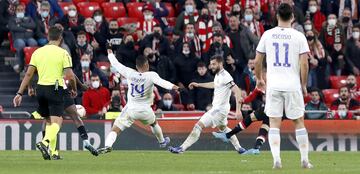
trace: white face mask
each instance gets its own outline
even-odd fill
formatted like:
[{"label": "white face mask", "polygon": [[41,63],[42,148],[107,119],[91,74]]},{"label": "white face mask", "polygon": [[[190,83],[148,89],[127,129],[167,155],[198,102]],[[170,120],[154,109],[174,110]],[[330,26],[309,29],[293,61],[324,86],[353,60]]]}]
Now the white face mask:
[{"label": "white face mask", "polygon": [[359,39],[360,35],[360,32],[353,32],[352,35],[354,39]]},{"label": "white face mask", "polygon": [[19,18],[24,18],[25,16],[26,15],[22,12],[20,13],[16,13],[16,17]]},{"label": "white face mask", "polygon": [[345,110],[339,110],[338,113],[340,117],[344,119],[347,115],[347,111]]},{"label": "white face mask", "polygon": [[330,19],[329,18],[328,23],[330,26],[335,26],[337,21],[336,19]]},{"label": "white face mask", "polygon": [[94,16],[94,20],[98,23],[102,22],[102,16],[98,15],[99,16]]},{"label": "white face mask", "polygon": [[309,9],[310,13],[315,13],[317,11],[317,7],[315,6],[310,6]]},{"label": "white face mask", "polygon": [[42,19],[43,18],[44,18],[48,17],[49,13],[48,11],[45,11],[41,12]]},{"label": "white face mask", "polygon": [[186,33],[186,35],[187,37],[192,39],[193,37],[194,39],[194,33]]},{"label": "white face mask", "polygon": [[185,11],[188,13],[193,13],[194,11],[194,9],[192,5],[186,5],[185,7]]},{"label": "white face mask", "polygon": [[144,15],[144,19],[148,21],[148,20],[152,20],[153,19],[153,15]]},{"label": "white face mask", "polygon": [[81,64],[82,68],[89,68],[90,62],[88,61],[81,61]]},{"label": "white face mask", "polygon": [[71,11],[68,11],[68,15],[71,17],[75,17],[77,15],[77,11],[73,10],[69,10]]},{"label": "white face mask", "polygon": [[190,50],[183,50],[183,54],[188,55],[190,54]]},{"label": "white face mask", "polygon": [[248,21],[249,22],[253,20],[253,15],[245,15],[244,17],[245,21]]},{"label": "white face mask", "polygon": [[172,100],[163,100],[164,106],[168,108],[170,108],[172,104]]},{"label": "white face mask", "polygon": [[92,83],[92,87],[96,89],[99,88],[100,84],[100,81],[93,81]]},{"label": "white face mask", "polygon": [[306,24],[305,26],[304,24],[304,28],[307,32],[308,31],[312,30],[312,25],[308,24]]}]

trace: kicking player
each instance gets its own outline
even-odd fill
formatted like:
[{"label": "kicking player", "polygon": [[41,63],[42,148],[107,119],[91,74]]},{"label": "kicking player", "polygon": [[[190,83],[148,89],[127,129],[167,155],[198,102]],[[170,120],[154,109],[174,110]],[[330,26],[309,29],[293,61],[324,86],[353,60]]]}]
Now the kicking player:
[{"label": "kicking player", "polygon": [[111,49],[108,49],[108,57],[111,64],[116,70],[128,80],[128,89],[129,89],[127,94],[128,102],[124,108],[120,116],[117,117],[114,123],[112,130],[106,138],[105,143],[105,147],[98,149],[98,153],[102,154],[107,153],[112,151],[112,146],[116,139],[119,134],[127,128],[131,126],[135,120],[139,120],[146,125],[150,125],[151,129],[153,133],[156,137],[158,141],[161,148],[165,148],[170,141],[169,137],[164,138],[161,127],[157,124],[156,117],[151,107],[153,100],[153,90],[154,84],[158,85],[168,90],[178,90],[178,86],[171,83],[160,78],[156,72],[149,72],[149,66],[147,58],[140,56],[136,58],[136,63],[137,71],[136,71],[121,64],[116,58]]},{"label": "kicking player", "polygon": [[[231,76],[223,67],[223,56],[216,55],[211,58],[210,65],[211,70],[216,74],[213,82],[203,83],[197,83],[193,82],[189,84],[189,88],[192,89],[195,87],[200,87],[205,88],[214,89],[214,95],[212,105],[213,105],[212,109],[205,113],[195,125],[192,131],[182,145],[178,147],[170,147],[169,151],[173,153],[182,153],[186,150],[199,139],[202,129],[209,127],[213,128],[217,127],[220,131],[229,132],[231,129],[227,127],[227,116],[230,110],[230,106],[229,99],[230,101],[231,92],[234,92],[236,99],[236,111],[235,116],[242,117],[241,112],[241,104],[242,100],[241,96],[241,92],[237,85],[233,82],[233,78]],[[238,153],[244,153],[246,150],[240,146],[239,142],[236,136],[231,136],[230,141],[233,145]]]},{"label": "kicking player", "polygon": [[280,128],[284,109],[286,116],[294,122],[296,131],[295,132],[301,156],[301,166],[304,168],[312,168],[308,158],[308,151],[309,145],[308,134],[304,124],[304,105],[303,94],[306,95],[307,91],[306,87],[308,74],[308,56],[309,48],[305,35],[291,28],[291,24],[294,19],[293,10],[290,5],[283,3],[278,7],[277,14],[278,26],[265,32],[262,37],[257,47],[257,52],[255,60],[255,74],[257,79],[257,88],[261,89],[265,89],[265,82],[261,75],[263,67],[262,65],[264,57],[266,56],[267,68],[266,102],[265,107],[265,112],[270,121],[270,127],[268,137],[273,159],[273,168],[282,168],[280,153]]},{"label": "kicking player", "polygon": [[[258,121],[262,121],[262,124],[259,130],[254,147],[250,149],[243,153],[244,154],[260,154],[260,149],[267,139],[269,127],[269,119],[264,112],[264,108],[263,106],[258,109],[257,110],[250,113],[243,113],[243,115],[244,119],[235,126],[231,131],[226,133],[224,132],[214,132],[212,133],[214,137],[220,139],[224,142],[228,143],[231,137],[236,134],[246,129],[254,122]],[[263,96],[264,94],[263,92],[258,89],[255,89],[248,97],[244,99],[244,103],[243,106],[247,103],[251,103],[256,98],[259,96]]]}]

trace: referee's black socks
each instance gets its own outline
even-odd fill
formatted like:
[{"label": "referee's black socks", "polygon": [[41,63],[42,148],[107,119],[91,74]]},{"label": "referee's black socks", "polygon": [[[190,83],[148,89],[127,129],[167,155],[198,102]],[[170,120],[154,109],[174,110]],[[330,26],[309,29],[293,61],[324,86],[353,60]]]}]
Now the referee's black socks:
[{"label": "referee's black socks", "polygon": [[80,126],[77,128],[79,133],[80,133],[80,137],[84,140],[87,140],[88,138],[88,136],[84,126]]}]

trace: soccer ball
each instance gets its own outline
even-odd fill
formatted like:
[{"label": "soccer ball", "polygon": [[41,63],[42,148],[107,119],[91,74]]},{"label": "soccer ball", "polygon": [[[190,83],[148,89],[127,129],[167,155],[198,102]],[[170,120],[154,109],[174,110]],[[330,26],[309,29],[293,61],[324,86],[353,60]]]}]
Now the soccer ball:
[{"label": "soccer ball", "polygon": [[76,107],[77,111],[80,116],[81,117],[85,117],[86,116],[86,112],[85,108],[81,105],[76,105]]}]

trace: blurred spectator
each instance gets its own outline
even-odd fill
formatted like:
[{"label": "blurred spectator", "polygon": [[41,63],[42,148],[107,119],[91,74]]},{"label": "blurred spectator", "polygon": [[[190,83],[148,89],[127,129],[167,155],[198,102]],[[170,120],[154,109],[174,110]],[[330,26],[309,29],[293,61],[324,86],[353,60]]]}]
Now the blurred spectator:
[{"label": "blurred spectator", "polygon": [[47,37],[49,28],[55,24],[58,20],[59,19],[55,16],[51,16],[50,11],[50,5],[48,1],[42,1],[41,5],[40,6],[40,14],[38,14],[35,16],[36,30],[36,35],[37,41],[39,46],[43,46],[48,43]]},{"label": "blurred spectator", "polygon": [[334,119],[338,120],[343,119],[353,119],[353,113],[348,111],[348,109],[346,105],[347,104],[340,104],[338,107],[337,112],[336,110],[333,118]]},{"label": "blurred spectator", "polygon": [[[311,100],[306,104],[305,109],[307,111],[327,111],[328,109],[327,107],[323,101],[323,95],[319,89],[315,88],[313,89],[312,89],[310,93],[311,97]],[[306,119],[325,119],[327,115],[326,113],[306,113],[305,116]]]},{"label": "blurred spectator", "polygon": [[331,14],[338,14],[340,6],[339,8],[339,0],[321,0],[321,10],[325,15],[326,16],[330,15]]},{"label": "blurred spectator", "polygon": [[234,63],[238,72],[242,72],[245,67],[246,66],[249,59],[251,59],[255,58],[255,48],[259,41],[259,38],[258,38],[248,29],[242,25],[240,25],[240,21],[239,20],[236,16],[232,15],[230,18],[229,25],[230,27],[227,33],[231,40],[231,42],[233,46],[232,51],[233,55]]},{"label": "blurred spectator", "polygon": [[162,100],[163,101],[159,102],[159,105],[157,110],[158,112],[165,111],[175,111],[179,110],[173,105],[173,98],[171,94],[169,93],[165,93],[163,96]]},{"label": "blurred spectator", "polygon": [[169,12],[165,5],[165,3],[160,0],[152,0],[154,1],[149,1],[154,8],[154,17],[160,24],[160,26],[165,33],[170,30],[168,24],[166,17],[169,15]]},{"label": "blurred spectator", "polygon": [[[314,29],[318,32],[320,32],[323,24],[326,20],[326,16],[320,11],[320,7],[317,0],[309,0],[308,5],[309,5],[308,9],[310,13],[310,18],[314,27]],[[305,30],[310,30],[312,30],[308,28],[308,29],[305,28]],[[303,26],[306,27],[305,25]]]},{"label": "blurred spectator", "polygon": [[85,54],[89,55],[91,60],[94,56],[94,49],[92,45],[88,41],[86,33],[83,31],[81,31],[77,33],[77,47],[76,52],[78,57],[80,58]]},{"label": "blurred spectator", "polygon": [[[212,89],[202,88],[195,88],[189,92],[192,97],[193,102],[194,100],[195,109],[205,111],[207,106],[210,104],[211,104],[213,94],[213,90]],[[206,64],[202,62],[199,62],[197,65],[197,72],[192,82],[201,83],[205,83],[212,82],[214,78],[214,77],[209,74],[207,70]]]},{"label": "blurred spectator", "polygon": [[352,30],[353,24],[351,18],[351,12],[349,8],[344,8],[344,11],[343,9],[342,14],[339,19],[340,21],[340,23],[343,28],[345,36],[345,40],[350,39],[352,36]]},{"label": "blurred spectator", "polygon": [[231,12],[226,15],[227,17],[227,25],[229,21],[231,16],[235,16],[240,20],[241,20],[243,15],[242,14],[242,9],[240,4],[242,2],[236,3],[231,7]]},{"label": "blurred spectator", "polygon": [[166,56],[168,57],[172,55],[172,51],[171,50],[169,41],[163,34],[163,32],[160,26],[159,25],[155,25],[153,31],[155,31],[151,34],[146,36],[145,37],[141,42],[141,50],[142,50],[147,47],[152,48],[155,52],[161,56]]},{"label": "blurred spectator", "polygon": [[123,103],[125,106],[126,101],[123,101],[120,96],[120,91],[118,90],[113,90],[112,92],[111,99],[111,103],[109,111],[114,112],[120,112],[123,108]]},{"label": "blurred spectator", "polygon": [[359,23],[353,26],[352,34],[352,38],[351,38],[347,41],[346,48],[346,59],[349,66],[348,70],[352,73],[358,76],[359,74],[360,76],[360,60],[358,57],[360,54],[360,25]]},{"label": "blurred spectator", "polygon": [[77,12],[77,9],[75,5],[69,5],[68,7],[68,11],[66,15],[61,19],[61,23],[65,30],[66,31],[72,31],[72,32],[75,36],[79,31],[84,29],[84,23],[85,19],[82,15]]},{"label": "blurred spectator", "polygon": [[215,20],[208,14],[210,13],[208,9],[207,8],[203,8],[201,11],[201,15],[198,21],[197,26],[198,35],[202,43],[204,43],[203,50],[204,52],[207,51],[206,48],[206,41],[210,38],[212,37],[212,28],[216,20]]},{"label": "blurred spectator", "polygon": [[298,8],[300,7],[295,6],[295,2],[294,4],[293,0],[282,0],[282,3],[286,3],[293,7],[293,13],[296,21],[301,25],[303,25],[304,21],[305,21],[305,17],[303,13],[302,9]]},{"label": "blurred spectator", "polygon": [[101,87],[101,82],[99,76],[95,74],[91,75],[91,83],[90,88],[86,91],[84,92],[83,96],[82,103],[86,111],[87,118],[92,119],[102,119],[107,111],[109,107],[110,103],[110,94],[109,90],[102,86]]},{"label": "blurred spectator", "polygon": [[96,40],[99,44],[100,49],[105,53],[106,49],[105,47],[107,42],[106,41],[106,36],[108,35],[109,31],[109,25],[104,16],[101,10],[96,10],[93,14],[93,18],[95,22],[95,33],[93,34]]},{"label": "blurred spectator", "polygon": [[99,76],[101,80],[102,84],[102,86],[107,87],[108,87],[109,83],[108,82],[108,78],[93,64],[91,62],[90,56],[87,54],[83,54],[80,61],[81,63],[81,73],[76,73],[78,74],[82,74],[79,77],[83,83],[87,85],[91,85],[91,76],[94,75]]},{"label": "blurred spectator", "polygon": [[262,24],[254,17],[254,13],[253,9],[249,8],[246,8],[244,14],[244,18],[242,24],[246,27],[255,35],[259,38],[261,37],[264,32],[264,28]]},{"label": "blurred spectator", "polygon": [[[224,38],[223,43],[227,45],[230,48],[232,48],[231,40],[230,39],[223,30],[223,29],[220,23],[216,21],[215,21],[212,27],[212,31],[211,32],[208,36],[208,38],[203,44],[203,51],[206,55],[207,54],[210,47],[213,42],[214,38],[213,38],[216,33],[222,34],[222,35]],[[207,62],[205,61],[205,63],[209,63]]]},{"label": "blurred spectator", "polygon": [[347,10],[348,10],[349,13],[350,11],[349,17],[349,21],[356,20],[358,19],[358,11],[357,6],[360,4],[356,4],[359,2],[355,2],[358,0],[339,0],[339,8],[340,6],[338,16],[340,16],[344,15],[344,11]]},{"label": "blurred spectator", "polygon": [[92,18],[87,18],[86,20],[85,18],[84,24],[86,35],[86,37],[88,41],[94,49],[94,56],[92,61],[95,62],[103,60],[107,60],[107,58],[104,58],[105,50],[106,49],[102,46],[105,46],[106,42],[106,32],[105,34],[100,31],[96,30],[96,23],[94,19]]},{"label": "blurred spectator", "polygon": [[218,4],[217,0],[208,0],[207,3],[207,8],[209,12],[209,14],[208,14],[211,20],[220,22],[223,25],[225,25],[224,21],[221,11],[222,10],[218,7],[220,7],[220,4]]},{"label": "blurred spectator", "polygon": [[[26,9],[26,16],[29,16],[35,20],[37,15],[41,15],[41,9],[40,7],[43,0],[32,0],[27,4]],[[61,18],[65,15],[64,14],[60,6],[59,5],[57,0],[47,0],[49,3],[51,8],[50,9],[50,16],[54,16],[56,13],[58,17]]]},{"label": "blurred spectator", "polygon": [[201,53],[202,49],[201,42],[200,38],[198,36],[195,31],[195,25],[192,23],[188,23],[185,28],[185,32],[183,36],[177,40],[175,44],[175,48],[176,54],[181,54],[183,45],[185,43],[189,43],[189,45],[191,52],[195,53],[195,56],[199,58],[201,58]]},{"label": "blurred spectator", "polygon": [[135,49],[134,39],[133,39],[132,35],[126,35],[123,40],[119,47],[116,51],[116,56],[119,61],[120,62],[126,66],[131,68],[134,69],[136,68],[136,57],[138,56],[138,52]]},{"label": "blurred spectator", "polygon": [[197,22],[199,18],[199,16],[198,12],[196,8],[196,4],[195,4],[194,0],[186,0],[185,3],[185,11],[184,11],[177,16],[177,18],[175,28],[175,32],[181,34],[183,34],[184,29],[187,24],[191,23],[193,24]]},{"label": "blurred spectator", "polygon": [[360,97],[360,88],[358,84],[357,83],[356,77],[353,75],[349,75],[346,80],[346,84],[347,86],[350,90],[350,94],[352,98],[357,99]]},{"label": "blurred spectator", "polygon": [[305,21],[304,24],[304,32],[306,33],[308,31],[317,31],[315,32],[319,33],[315,28],[311,20],[310,21],[309,19]]},{"label": "blurred spectator", "polygon": [[14,16],[16,11],[16,5],[18,2],[18,0],[4,0],[0,1],[0,47],[2,43],[5,37],[5,36],[9,31],[8,26],[8,22],[11,16]]},{"label": "blurred spectator", "polygon": [[177,56],[174,60],[174,64],[176,71],[177,83],[179,87],[183,88],[187,88],[191,81],[193,79],[197,69],[197,65],[200,60],[195,56],[193,52],[191,52],[190,48],[188,43],[183,43],[182,53],[178,55]]},{"label": "blurred spectator", "polygon": [[349,88],[345,86],[339,89],[339,98],[336,100],[332,102],[330,109],[333,110],[338,110],[339,105],[341,104],[345,104],[348,109],[352,111],[352,110],[356,110],[359,109],[360,105],[360,103],[356,100],[352,98],[351,99]]},{"label": "blurred spectator", "polygon": [[[166,56],[159,55],[158,53],[151,48],[150,47],[146,47],[143,52],[144,56],[148,58],[150,68],[149,66],[149,71],[153,71],[158,73],[160,77],[173,83],[176,81],[176,73],[174,65],[170,59]],[[161,92],[163,91],[161,88]]]},{"label": "blurred spectator", "polygon": [[144,16],[144,19],[137,24],[137,32],[138,40],[142,40],[145,36],[152,34],[154,31],[154,26],[158,25],[160,23],[155,19],[154,18],[154,8],[151,4],[147,4],[143,7],[142,11]]},{"label": "blurred spectator", "polygon": [[115,54],[116,54],[116,52],[119,48],[122,42],[122,40],[124,36],[121,32],[119,28],[118,23],[116,19],[111,19],[109,22],[109,29],[108,34],[106,40],[110,43]]},{"label": "blurred spectator", "polygon": [[16,7],[16,16],[10,18],[8,26],[11,33],[12,33],[12,37],[14,42],[14,46],[16,50],[17,64],[14,66],[14,70],[18,73],[21,71],[24,65],[24,55],[23,48],[27,46],[37,46],[37,42],[34,38],[34,31],[36,27],[36,25],[32,18],[30,17],[25,16],[25,9],[24,5],[20,4],[19,3]]},{"label": "blurred spectator", "polygon": [[330,14],[327,21],[323,26],[322,30],[321,30],[319,38],[328,54],[327,58],[330,63],[332,72],[332,74],[340,75],[342,71],[344,68],[345,63],[344,58],[344,51],[345,47],[344,42],[345,37],[344,32],[340,24],[339,23],[335,14]]},{"label": "blurred spectator", "polygon": [[248,94],[255,89],[256,83],[256,78],[254,73],[253,73],[255,66],[255,59],[249,59],[247,66],[242,73],[240,77],[239,86],[242,90],[246,91],[247,95]]}]

